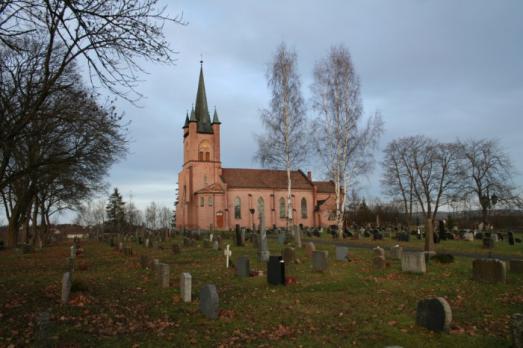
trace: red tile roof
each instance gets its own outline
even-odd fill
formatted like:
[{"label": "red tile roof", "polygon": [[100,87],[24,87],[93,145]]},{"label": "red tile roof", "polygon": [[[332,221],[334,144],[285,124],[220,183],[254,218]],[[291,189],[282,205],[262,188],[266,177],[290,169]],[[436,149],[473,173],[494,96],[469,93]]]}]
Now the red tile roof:
[{"label": "red tile roof", "polygon": [[[222,170],[222,179],[228,186],[228,188],[279,189],[287,189],[287,172],[284,170],[258,169],[246,169],[224,168]],[[291,171],[291,180],[293,189],[312,189],[312,185],[305,174],[299,170],[297,171]]]},{"label": "red tile roof", "polygon": [[333,181],[314,181],[313,184],[317,186],[317,192],[320,193],[335,193],[335,186]]}]

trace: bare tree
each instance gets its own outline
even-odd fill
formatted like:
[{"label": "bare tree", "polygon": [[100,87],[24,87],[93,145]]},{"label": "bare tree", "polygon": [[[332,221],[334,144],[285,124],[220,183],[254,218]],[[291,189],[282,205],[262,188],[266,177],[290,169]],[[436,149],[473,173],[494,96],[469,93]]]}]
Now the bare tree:
[{"label": "bare tree", "polygon": [[482,213],[482,221],[486,224],[489,211],[498,203],[506,207],[517,206],[521,206],[522,201],[516,190],[513,180],[515,173],[513,164],[509,156],[501,147],[498,140],[492,139],[471,140],[459,142],[464,167],[462,172],[463,194],[462,198],[466,200],[472,200],[472,203],[480,208]]},{"label": "bare tree", "polygon": [[[383,183],[388,186],[391,192],[399,192],[401,196],[413,195],[417,202],[417,206],[426,218],[425,237],[425,251],[434,251],[433,238],[433,223],[440,207],[453,201],[460,183],[459,179],[462,169],[460,165],[460,154],[458,145],[454,143],[441,143],[424,136],[412,136],[393,141],[387,148],[385,164],[389,164],[389,160],[393,161],[393,165],[386,165]],[[406,204],[405,198],[402,198],[404,204]],[[394,154],[394,160],[390,159]]]},{"label": "bare tree", "polygon": [[145,210],[145,221],[148,228],[152,230],[156,230],[158,228],[159,216],[159,209],[158,205],[154,202],[152,202],[147,206]]},{"label": "bare tree", "polygon": [[345,47],[332,47],[328,56],[316,64],[314,71],[314,82],[312,86],[312,105],[317,114],[313,127],[314,132],[313,136],[315,148],[325,166],[327,175],[334,181],[336,204],[336,219],[339,237],[343,235],[343,222],[345,207],[345,197],[348,187],[356,182],[357,178],[372,169],[373,159],[373,153],[383,129],[382,117],[377,113],[368,119],[366,123],[362,122],[363,110],[360,92],[360,81],[355,70],[349,52]]},{"label": "bare tree", "polygon": [[283,169],[287,170],[287,229],[293,220],[291,171],[305,161],[307,154],[306,119],[304,103],[300,90],[301,84],[297,64],[297,57],[296,52],[289,50],[283,42],[277,49],[272,62],[267,71],[268,86],[272,92],[272,97],[269,109],[263,110],[261,117],[266,131],[264,135],[258,136],[258,150],[255,157],[265,167]]}]

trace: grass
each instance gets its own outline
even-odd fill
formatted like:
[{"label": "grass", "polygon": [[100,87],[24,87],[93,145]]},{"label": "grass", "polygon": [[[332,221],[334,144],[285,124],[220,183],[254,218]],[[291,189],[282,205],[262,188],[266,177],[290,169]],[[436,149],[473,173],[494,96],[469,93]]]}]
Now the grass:
[{"label": "grass", "polygon": [[[102,243],[90,241],[83,243],[85,254],[77,259],[88,269],[75,272],[70,304],[60,305],[61,280],[69,250],[66,244],[52,246],[31,254],[19,254],[11,250],[0,253],[2,264],[0,271],[0,346],[24,346],[36,344],[37,318],[41,311],[51,312],[51,325],[48,330],[50,346],[99,346],[104,347],[153,346],[172,346],[297,347],[337,346],[378,347],[397,345],[409,347],[510,347],[508,325],[511,314],[523,311],[523,276],[510,273],[506,284],[482,284],[471,280],[471,259],[457,257],[455,263],[446,265],[431,262],[425,275],[401,273],[399,261],[389,260],[391,265],[384,270],[373,270],[370,250],[350,249],[351,262],[334,261],[334,245],[317,245],[318,249],[329,250],[329,270],[324,273],[314,273],[303,249],[296,252],[302,263],[287,265],[286,274],[297,278],[297,284],[276,287],[268,285],[265,277],[237,278],[233,269],[226,270],[223,252],[198,247],[182,248],[181,254],[173,255],[169,247],[171,242],[164,242],[165,250],[148,248],[132,243],[134,256],[127,257]],[[444,334],[432,333],[415,325],[416,301],[433,296],[445,296],[453,311],[453,330]],[[220,319],[212,321],[199,313],[197,297],[200,287],[207,282],[216,284],[220,298]],[[158,286],[151,271],[140,269],[139,255],[148,255],[169,264],[171,268],[171,288],[163,289]],[[190,271],[193,281],[193,302],[182,303],[179,294],[179,274]],[[265,265],[257,262],[253,246],[237,247],[229,240],[234,259],[241,255],[249,256],[252,269],[265,271]],[[281,247],[271,240],[270,247],[273,254],[279,254]]]}]

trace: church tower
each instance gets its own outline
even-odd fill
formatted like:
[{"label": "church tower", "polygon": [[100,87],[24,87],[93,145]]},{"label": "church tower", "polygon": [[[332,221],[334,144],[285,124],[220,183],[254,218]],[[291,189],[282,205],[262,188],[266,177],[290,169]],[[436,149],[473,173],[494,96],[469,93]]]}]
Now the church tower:
[{"label": "church tower", "polygon": [[195,104],[187,114],[183,128],[183,137],[184,149],[183,168],[179,175],[178,181],[179,193],[179,201],[177,205],[177,225],[193,228],[207,228],[222,224],[222,221],[216,221],[224,207],[224,192],[221,180],[220,131],[220,123],[216,109],[211,120],[207,102],[203,71],[203,62],[201,61],[199,78]]}]

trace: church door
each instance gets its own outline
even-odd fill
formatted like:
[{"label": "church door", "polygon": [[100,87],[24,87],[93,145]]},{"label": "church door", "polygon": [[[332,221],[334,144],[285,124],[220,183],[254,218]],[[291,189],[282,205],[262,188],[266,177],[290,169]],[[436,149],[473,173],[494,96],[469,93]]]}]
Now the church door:
[{"label": "church door", "polygon": [[224,224],[224,219],[223,212],[219,211],[216,214],[216,222],[217,226],[219,229],[223,228]]}]

